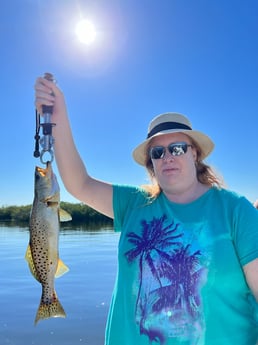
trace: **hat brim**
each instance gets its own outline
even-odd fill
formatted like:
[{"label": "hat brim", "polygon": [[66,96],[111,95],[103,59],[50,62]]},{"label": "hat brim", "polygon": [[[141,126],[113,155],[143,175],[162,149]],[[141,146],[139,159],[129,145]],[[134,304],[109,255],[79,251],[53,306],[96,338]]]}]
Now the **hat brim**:
[{"label": "hat brim", "polygon": [[174,129],[176,130],[168,130],[156,133],[156,134],[146,140],[135,148],[133,152],[133,157],[135,161],[139,164],[144,166],[146,165],[146,161],[147,149],[149,143],[153,138],[167,134],[176,133],[181,133],[185,134],[191,138],[197,143],[201,150],[201,154],[200,159],[202,160],[204,159],[210,154],[214,147],[214,144],[212,140],[206,135],[201,132],[193,130],[185,130],[179,129],[181,130]]}]

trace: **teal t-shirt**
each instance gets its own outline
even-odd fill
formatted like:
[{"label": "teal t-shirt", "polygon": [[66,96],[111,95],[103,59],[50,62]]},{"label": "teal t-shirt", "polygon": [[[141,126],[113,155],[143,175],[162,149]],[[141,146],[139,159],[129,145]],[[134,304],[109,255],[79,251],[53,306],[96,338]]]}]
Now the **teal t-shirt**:
[{"label": "teal t-shirt", "polygon": [[187,204],[177,204],[169,201],[162,192],[154,201],[149,200],[145,192],[138,188],[127,186],[113,186],[114,219],[115,231],[121,231],[118,252],[118,271],[106,328],[106,345],[148,345],[152,344],[175,345],[255,345],[258,338],[258,326],[255,317],[258,307],[248,287],[241,267],[258,257],[258,212],[247,199],[227,190],[212,188],[195,201]]}]

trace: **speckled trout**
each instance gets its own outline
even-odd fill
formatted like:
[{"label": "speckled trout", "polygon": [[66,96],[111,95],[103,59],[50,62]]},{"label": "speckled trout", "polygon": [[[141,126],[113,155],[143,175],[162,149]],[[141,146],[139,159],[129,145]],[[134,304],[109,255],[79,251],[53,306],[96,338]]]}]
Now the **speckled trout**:
[{"label": "speckled trout", "polygon": [[45,169],[38,167],[35,168],[34,197],[30,218],[30,239],[28,248],[25,256],[32,274],[42,285],[42,294],[39,306],[35,320],[35,324],[40,320],[52,317],[66,317],[65,312],[57,296],[54,285],[55,277],[59,277],[69,270],[67,266],[59,259],[59,252],[58,248],[59,236],[59,221],[67,221],[71,219],[70,215],[64,211],[60,211],[60,192],[58,183],[49,161]]}]

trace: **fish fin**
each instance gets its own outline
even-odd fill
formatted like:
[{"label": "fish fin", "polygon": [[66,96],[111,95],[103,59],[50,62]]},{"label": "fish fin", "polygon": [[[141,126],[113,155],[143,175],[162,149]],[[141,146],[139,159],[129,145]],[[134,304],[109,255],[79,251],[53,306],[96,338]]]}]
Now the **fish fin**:
[{"label": "fish fin", "polygon": [[59,217],[61,222],[71,221],[72,219],[71,215],[66,211],[60,208],[59,211]]},{"label": "fish fin", "polygon": [[30,245],[28,245],[25,256],[25,258],[27,262],[31,273],[34,277],[36,280],[40,281],[38,277],[36,269],[34,264]]},{"label": "fish fin", "polygon": [[55,277],[57,278],[61,277],[61,276],[69,271],[69,269],[60,258],[58,261],[57,271],[56,269]]},{"label": "fish fin", "polygon": [[36,325],[38,321],[46,319],[53,317],[60,317],[65,318],[66,316],[66,314],[60,302],[59,301],[57,296],[55,292],[54,291],[52,298],[50,302],[48,300],[48,303],[44,303],[42,299],[41,300],[36,316],[34,324]]}]

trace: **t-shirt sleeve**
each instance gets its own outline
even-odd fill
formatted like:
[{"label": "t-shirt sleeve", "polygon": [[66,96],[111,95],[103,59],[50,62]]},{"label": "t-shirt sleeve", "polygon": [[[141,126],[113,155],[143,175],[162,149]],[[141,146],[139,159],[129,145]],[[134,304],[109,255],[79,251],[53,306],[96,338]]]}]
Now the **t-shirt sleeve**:
[{"label": "t-shirt sleeve", "polygon": [[132,186],[120,185],[113,185],[113,199],[114,221],[114,230],[117,232],[121,232],[123,227],[124,219],[129,217],[133,210],[147,202],[146,201],[146,194],[141,188]]},{"label": "t-shirt sleeve", "polygon": [[238,200],[234,212],[234,223],[233,227],[235,230],[233,236],[235,245],[239,258],[241,264],[245,265],[258,257],[258,210],[245,198],[243,197]]}]

